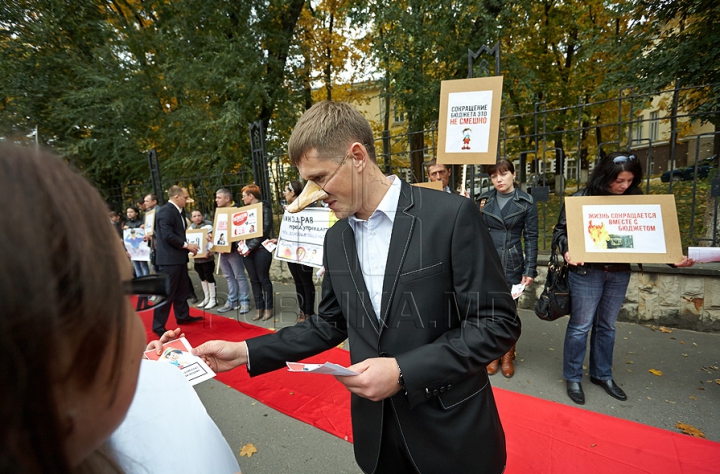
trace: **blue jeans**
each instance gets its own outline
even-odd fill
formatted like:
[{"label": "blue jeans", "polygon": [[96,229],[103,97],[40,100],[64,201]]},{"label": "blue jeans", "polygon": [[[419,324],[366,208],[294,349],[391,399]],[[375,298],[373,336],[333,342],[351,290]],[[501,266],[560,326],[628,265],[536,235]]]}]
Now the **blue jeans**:
[{"label": "blue jeans", "polygon": [[571,313],[565,336],[563,358],[563,377],[568,382],[581,382],[583,374],[583,363],[587,347],[587,333],[592,329],[590,344],[589,373],[592,378],[603,380],[612,380],[612,366],[615,335],[615,323],[625,297],[630,277],[630,272],[607,272],[589,267],[585,275],[569,271],[569,284],[572,301]]},{"label": "blue jeans", "polygon": [[245,270],[242,256],[236,252],[224,253],[220,255],[220,266],[224,277],[226,278],[228,287],[228,298],[227,303],[234,307],[241,303],[250,303],[250,290],[247,278],[245,274]]},{"label": "blue jeans", "polygon": [[149,269],[148,262],[146,261],[132,261],[133,264],[136,277],[144,276],[149,274]]}]

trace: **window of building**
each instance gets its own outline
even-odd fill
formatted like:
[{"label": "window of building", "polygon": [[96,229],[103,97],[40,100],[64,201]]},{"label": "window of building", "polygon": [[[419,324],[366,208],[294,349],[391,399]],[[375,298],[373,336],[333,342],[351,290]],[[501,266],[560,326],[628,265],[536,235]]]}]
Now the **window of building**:
[{"label": "window of building", "polygon": [[634,137],[633,137],[635,141],[641,141],[643,137],[644,125],[642,122],[641,122],[634,124]]},{"label": "window of building", "polygon": [[655,111],[650,113],[649,137],[653,141],[658,141],[659,137],[659,112]]}]

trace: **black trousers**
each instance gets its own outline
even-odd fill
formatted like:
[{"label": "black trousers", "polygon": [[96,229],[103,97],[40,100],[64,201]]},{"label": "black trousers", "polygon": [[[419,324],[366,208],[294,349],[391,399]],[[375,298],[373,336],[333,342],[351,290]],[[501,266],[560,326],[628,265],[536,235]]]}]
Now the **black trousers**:
[{"label": "black trousers", "polygon": [[210,261],[208,262],[194,263],[194,268],[198,275],[201,281],[206,281],[210,283],[215,283],[214,274],[213,276],[215,265],[214,261]]},{"label": "black trousers", "polygon": [[168,296],[168,302],[157,309],[154,310],[153,325],[153,331],[160,336],[165,330],[165,326],[169,315],[171,304],[173,308],[176,320],[180,321],[189,317],[189,309],[187,301],[190,290],[190,281],[186,264],[180,265],[157,265],[158,272],[168,274],[170,278],[170,292]]},{"label": "black trousers", "polygon": [[301,312],[308,316],[315,313],[315,299],[316,291],[313,279],[313,267],[308,266],[296,263],[292,263],[288,262],[288,267],[294,280],[299,307]]},{"label": "black trousers", "polygon": [[273,309],[273,300],[274,296],[272,283],[269,276],[269,272],[272,261],[272,254],[266,250],[263,246],[260,246],[243,259],[244,264],[251,282],[255,305],[258,310],[263,309]]}]

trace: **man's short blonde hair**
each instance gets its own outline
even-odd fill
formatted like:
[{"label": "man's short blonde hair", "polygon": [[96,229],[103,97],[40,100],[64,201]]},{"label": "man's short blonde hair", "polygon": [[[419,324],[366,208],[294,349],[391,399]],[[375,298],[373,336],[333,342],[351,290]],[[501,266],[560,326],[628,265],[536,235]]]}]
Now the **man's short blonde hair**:
[{"label": "man's short blonde hair", "polygon": [[178,196],[182,196],[183,194],[184,188],[181,188],[183,187],[176,185],[174,185],[169,188],[168,193],[168,198],[172,198]]},{"label": "man's short blonde hair", "polygon": [[376,161],[373,135],[372,130],[367,120],[352,105],[342,102],[322,101],[314,105],[304,113],[295,126],[288,143],[288,151],[290,159],[293,165],[297,166],[305,154],[314,148],[318,153],[319,158],[331,160],[338,162],[342,161],[349,145],[354,142],[358,142],[364,145],[371,160]]}]

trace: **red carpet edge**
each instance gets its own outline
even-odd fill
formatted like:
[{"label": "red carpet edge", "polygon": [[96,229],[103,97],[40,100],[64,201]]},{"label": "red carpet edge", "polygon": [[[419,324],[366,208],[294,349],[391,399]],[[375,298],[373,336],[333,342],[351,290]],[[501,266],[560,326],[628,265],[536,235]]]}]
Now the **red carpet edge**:
[{"label": "red carpet edge", "polygon": [[[657,428],[497,388],[493,389],[506,436],[508,456],[507,474],[545,473],[549,474],[582,472],[586,474],[616,473],[629,474],[708,474],[720,472],[720,444]],[[241,368],[217,375],[216,379],[280,412],[348,441],[353,442],[350,418],[350,393],[332,375],[298,374],[282,370],[252,378]],[[205,316],[204,322],[181,326],[193,347],[213,339],[237,341],[269,333],[267,329],[191,308],[192,316]],[[350,363],[348,351],[334,348],[304,361],[317,363],[332,362],[346,366]],[[142,315],[149,340],[156,338],[151,330],[152,314]],[[168,324],[169,329],[175,319],[171,315]]]}]

